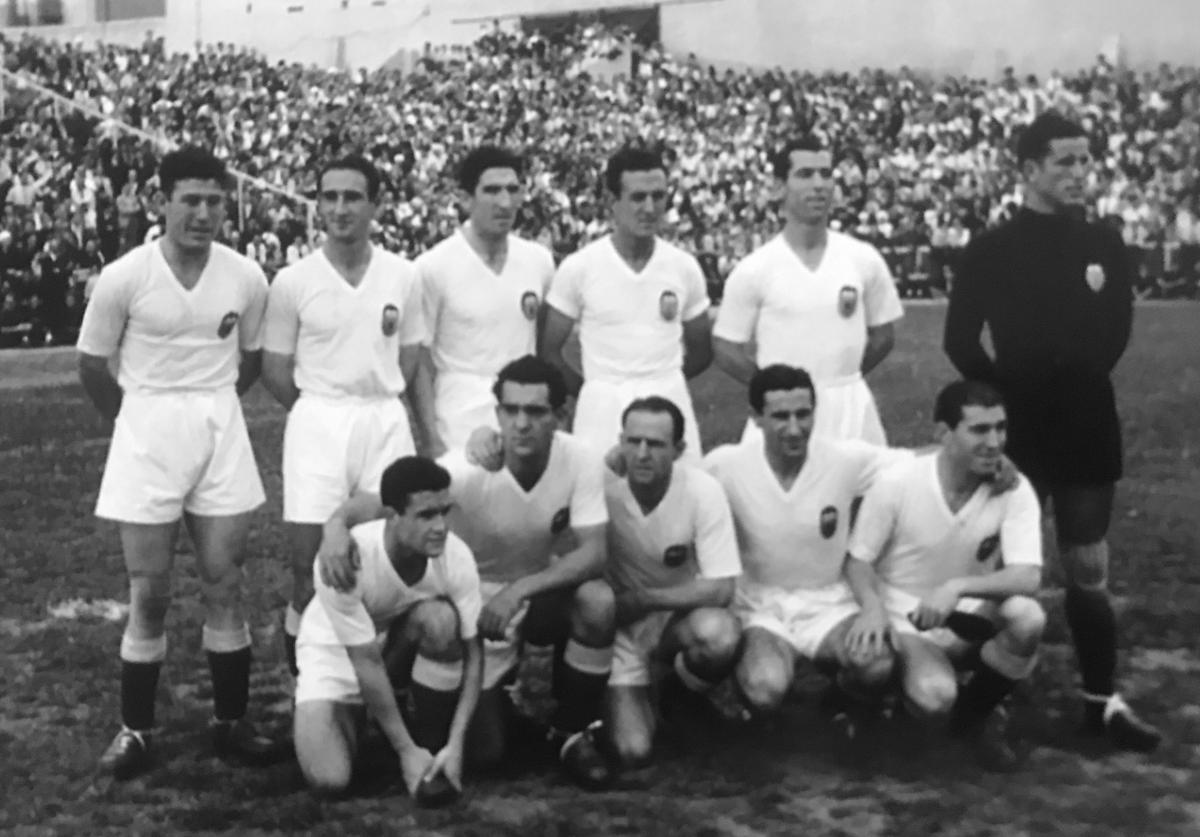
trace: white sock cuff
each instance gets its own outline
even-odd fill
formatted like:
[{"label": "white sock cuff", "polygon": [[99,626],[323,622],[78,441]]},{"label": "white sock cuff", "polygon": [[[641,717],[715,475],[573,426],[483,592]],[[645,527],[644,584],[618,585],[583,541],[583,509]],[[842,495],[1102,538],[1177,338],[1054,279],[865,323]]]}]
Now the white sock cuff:
[{"label": "white sock cuff", "polygon": [[462,682],[463,674],[461,661],[450,662],[430,659],[418,653],[414,661],[411,674],[413,682],[435,691],[452,691],[458,689]]},{"label": "white sock cuff", "polygon": [[210,628],[207,624],[202,627],[202,648],[206,651],[216,653],[233,653],[251,647],[251,637],[248,625],[244,624],[239,628],[228,630],[221,630]]},{"label": "white sock cuff", "polygon": [[149,639],[135,638],[126,633],[122,638],[120,649],[120,659],[127,662],[136,663],[160,663],[165,659],[167,648],[167,639],[165,634],[155,638]]},{"label": "white sock cuff", "polygon": [[980,650],[980,657],[983,663],[1011,680],[1022,680],[1027,678],[1032,672],[1036,666],[1038,656],[1036,650],[1032,656],[1027,657],[1015,654],[1003,648],[994,638],[984,643]]},{"label": "white sock cuff", "polygon": [[684,685],[690,690],[699,693],[708,692],[713,688],[714,684],[698,676],[687,668],[683,651],[676,653],[673,663],[674,671]]},{"label": "white sock cuff", "polygon": [[300,626],[301,618],[301,613],[297,611],[293,603],[289,603],[285,611],[284,630],[287,635],[293,637],[297,637]]},{"label": "white sock cuff", "polygon": [[587,646],[571,638],[567,641],[564,651],[563,662],[580,673],[602,676],[610,674],[612,666],[612,646],[598,647]]}]

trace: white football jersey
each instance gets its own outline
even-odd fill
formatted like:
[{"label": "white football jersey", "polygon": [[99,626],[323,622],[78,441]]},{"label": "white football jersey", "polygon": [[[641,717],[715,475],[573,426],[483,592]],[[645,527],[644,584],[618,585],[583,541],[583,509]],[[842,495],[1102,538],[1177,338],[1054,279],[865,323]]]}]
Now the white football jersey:
[{"label": "white football jersey", "polygon": [[659,378],[679,373],[683,363],[682,324],[702,314],[710,307],[703,273],[694,257],[663,239],[656,239],[652,256],[643,269],[635,273],[615,250],[611,236],[606,236],[569,255],[559,267],[547,297],[548,304],[579,323],[583,376],[587,380],[622,382],[630,378]]},{"label": "white football jersey", "polygon": [[988,484],[980,485],[965,505],[955,513],[948,507],[937,471],[938,454],[926,454],[890,468],[879,477],[864,498],[848,550],[853,558],[873,563],[881,581],[917,596],[924,596],[949,579],[989,573],[1004,565],[1042,565],[1041,514],[1036,494],[1023,475],[1014,489],[996,496]]},{"label": "white football jersey", "polygon": [[507,255],[503,269],[498,275],[487,265],[459,230],[419,257],[415,263],[421,281],[423,311],[433,363],[439,375],[449,372],[472,374],[492,378],[510,361],[536,351],[536,328],[538,312],[554,274],[553,256],[544,247],[511,234],[508,238]]},{"label": "white football jersey", "polygon": [[625,480],[607,471],[605,491],[609,517],[608,540],[609,558],[606,575],[615,590],[652,589],[675,586],[697,577],[717,579],[735,577],[741,572],[736,536],[728,503],[717,480],[700,469],[675,463],[667,493],[649,514],[644,513]]},{"label": "white football jersey", "polygon": [[571,530],[605,523],[608,519],[604,497],[604,463],[585,443],[559,431],[554,436],[546,469],[534,487],[526,491],[507,468],[492,472],[467,462],[462,452],[452,452],[438,460],[451,474],[450,492],[456,504],[450,519],[451,528],[474,552],[480,577],[486,582],[509,583],[545,569]]},{"label": "white football jersey", "polygon": [[468,640],[475,636],[482,605],[479,579],[471,550],[453,534],[449,534],[442,555],[428,559],[425,575],[410,587],[400,579],[386,551],[384,535],[386,520],[376,520],[354,527],[350,534],[361,562],[353,590],[343,593],[325,584],[315,561],[313,574],[315,595],[303,613],[297,641],[306,644],[339,644],[350,647],[372,642],[397,617],[419,602],[439,597],[450,599],[459,613],[461,639]]},{"label": "white football jersey", "polygon": [[790,489],[785,490],[769,465],[761,442],[721,446],[705,456],[704,467],[720,482],[732,510],[745,579],[755,583],[790,590],[808,590],[824,588],[840,579],[849,537],[851,504],[855,498],[863,495],[878,473],[895,463],[913,457],[910,451],[876,446],[857,441],[811,439],[806,460]]},{"label": "white football jersey", "polygon": [[76,348],[82,352],[107,358],[120,351],[117,381],[125,392],[151,392],[219,389],[236,385],[241,352],[261,349],[261,327],[267,295],[267,281],[259,265],[220,243],[212,245],[207,263],[197,283],[189,290],[181,286],[163,256],[159,240],[135,248],[102,270],[85,312]]},{"label": "white football jersey", "polygon": [[866,344],[867,328],[898,320],[904,312],[889,269],[877,249],[866,243],[831,229],[820,265],[815,272],[806,267],[780,234],[741,260],[727,278],[713,336],[741,344],[754,340],[758,368],[778,363],[804,368],[817,382],[858,375]]},{"label": "white football jersey", "polygon": [[378,247],[372,247],[370,262],[358,286],[351,286],[338,272],[320,249],[279,272],[271,286],[264,328],[264,348],[270,352],[294,356],[296,386],[304,394],[328,398],[346,397],[369,398],[395,397],[406,389],[399,363],[399,347],[418,344],[426,338],[417,276],[411,261]]}]

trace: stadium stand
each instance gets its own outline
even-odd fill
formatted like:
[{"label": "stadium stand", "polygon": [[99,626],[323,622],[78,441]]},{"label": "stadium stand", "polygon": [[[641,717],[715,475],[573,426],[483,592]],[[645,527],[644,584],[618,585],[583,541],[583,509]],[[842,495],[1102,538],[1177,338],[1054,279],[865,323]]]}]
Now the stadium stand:
[{"label": "stadium stand", "polygon": [[486,140],[516,145],[530,156],[529,193],[521,230],[551,247],[559,258],[605,231],[599,172],[606,155],[622,143],[639,142],[664,148],[676,177],[667,233],[697,252],[715,298],[732,264],[777,229],[767,155],[784,137],[813,130],[835,145],[841,209],[834,224],[880,246],[906,296],[933,296],[952,282],[957,257],[973,232],[1013,213],[1020,200],[1010,146],[1014,133],[1046,106],[1067,110],[1083,120],[1099,163],[1092,178],[1089,211],[1118,225],[1139,266],[1139,296],[1195,297],[1200,256],[1200,68],[1164,65],[1138,74],[1099,60],[1094,67],[1040,79],[1007,71],[998,80],[928,76],[904,68],[848,74],[718,70],[649,46],[635,49],[630,74],[597,80],[583,68],[622,35],[592,25],[553,36],[489,33],[469,47],[429,49],[406,76],[395,70],[343,72],[269,61],[252,52],[217,43],[190,55],[166,53],[160,40],[148,40],[138,48],[49,41],[27,35],[4,40],[4,110],[0,130],[0,346],[71,342],[93,274],[123,251],[157,232],[155,158],[167,144],[200,143],[212,147],[244,176],[222,239],[261,262],[269,274],[301,256],[318,239],[306,207],[313,188],[314,160],[357,149],[375,158],[390,182],[381,200],[377,234],[383,246],[414,256],[452,230],[459,220],[452,172],[465,147]]}]

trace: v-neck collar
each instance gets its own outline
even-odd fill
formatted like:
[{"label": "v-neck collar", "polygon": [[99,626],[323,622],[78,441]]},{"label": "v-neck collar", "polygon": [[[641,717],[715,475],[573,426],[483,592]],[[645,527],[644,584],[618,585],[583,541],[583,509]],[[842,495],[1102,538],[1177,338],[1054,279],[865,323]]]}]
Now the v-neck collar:
[{"label": "v-neck collar", "polygon": [[503,276],[509,265],[511,257],[511,240],[506,241],[506,248],[504,261],[499,270],[494,269],[471,243],[470,239],[466,236],[465,229],[460,226],[456,233],[461,239],[463,244],[466,248],[486,271],[495,278],[498,279]]},{"label": "v-neck collar", "polygon": [[366,284],[368,276],[374,266],[377,253],[375,246],[371,244],[369,258],[357,285],[352,285],[331,261],[323,248],[316,249],[332,275],[344,289],[356,294],[360,292]]},{"label": "v-neck collar", "polygon": [[524,488],[511,470],[506,465],[501,469],[513,488],[524,498],[531,498],[546,481],[546,474],[550,472],[551,466],[555,459],[559,446],[556,434],[552,439],[549,452],[543,472],[528,490]]},{"label": "v-neck collar", "polygon": [[645,276],[648,270],[655,260],[660,252],[661,244],[659,238],[655,235],[653,248],[649,257],[640,270],[635,270],[631,264],[625,259],[615,245],[615,237],[610,233],[605,239],[613,257],[630,275],[640,279]]},{"label": "v-neck collar", "polygon": [[804,261],[796,250],[787,240],[781,231],[777,238],[779,245],[789,254],[792,259],[810,275],[816,275],[820,273],[822,269],[826,264],[829,257],[831,243],[831,239],[828,233],[826,239],[820,258],[815,267],[811,267]]},{"label": "v-neck collar", "polygon": [[962,506],[956,512],[950,506],[940,479],[938,464],[940,454],[936,452],[930,455],[930,471],[928,475],[932,482],[941,509],[948,518],[957,523],[966,518],[969,514],[980,501],[981,493],[989,490],[986,485],[980,484]]},{"label": "v-neck collar", "polygon": [[191,299],[204,280],[209,271],[214,256],[211,247],[204,265],[194,284],[190,287],[185,286],[179,279],[162,249],[162,238],[155,242],[154,251],[171,283],[185,298]]},{"label": "v-neck collar", "polygon": [[780,496],[789,499],[795,495],[809,468],[813,453],[812,442],[810,438],[808,451],[804,463],[796,474],[790,487],[785,488],[779,477],[773,469],[766,455],[765,443],[757,446],[756,459],[765,478],[769,481]]}]

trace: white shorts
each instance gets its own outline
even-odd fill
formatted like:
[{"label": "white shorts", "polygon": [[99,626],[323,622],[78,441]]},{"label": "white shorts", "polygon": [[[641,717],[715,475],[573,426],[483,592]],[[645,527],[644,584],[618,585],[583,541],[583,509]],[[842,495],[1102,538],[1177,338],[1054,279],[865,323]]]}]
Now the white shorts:
[{"label": "white shorts", "polygon": [[611,673],[608,683],[609,687],[647,687],[658,678],[659,672],[652,671],[652,658],[662,639],[663,634],[675,613],[674,611],[655,611],[635,622],[617,629],[614,640]]},{"label": "white shorts", "polygon": [[659,395],[672,401],[681,411],[685,420],[684,437],[686,447],[681,460],[697,466],[702,457],[699,429],[687,384],[681,372],[665,378],[633,378],[620,383],[605,381],[585,381],[579,395],[574,416],[573,435],[584,440],[601,453],[606,452],[618,443],[621,430],[621,416],[627,406],[635,399],[652,395]]},{"label": "white shorts", "polygon": [[[824,438],[861,440],[875,445],[883,446],[887,444],[885,434],[872,393],[860,374],[816,384],[816,403],[813,436]],[[761,431],[752,419],[747,422],[742,441],[757,442],[761,440]]]},{"label": "white shorts", "polygon": [[739,580],[733,611],[740,619],[743,629],[761,628],[789,642],[797,653],[809,659],[815,659],[822,644],[831,631],[844,621],[858,612],[860,608],[848,585],[840,581],[822,588],[807,590],[791,590]]},{"label": "white shorts", "polygon": [[128,523],[163,524],[179,520],[184,512],[202,516],[225,517],[252,511],[264,503],[265,496],[237,394],[232,387],[209,391],[148,393],[126,392],[115,425],[95,510],[99,517]]},{"label": "white shorts", "polygon": [[[482,688],[486,690],[496,687],[519,664],[522,650],[522,639],[520,635],[520,627],[529,611],[530,605],[527,599],[521,606],[507,627],[505,639],[499,640],[484,639],[484,668]],[[481,597],[484,607],[499,592],[509,585],[499,582],[481,581]]]},{"label": "white shorts", "polygon": [[[895,587],[883,585],[883,600],[893,628],[897,633],[917,635],[929,641],[951,656],[968,648],[971,644],[949,628],[943,627],[920,631],[914,626],[908,616],[915,611],[920,601],[919,597]],[[970,598],[961,598],[955,607],[956,611],[980,615],[992,620],[996,618],[998,607],[996,603],[989,600]]]},{"label": "white shorts", "polygon": [[382,473],[396,458],[414,453],[415,449],[404,404],[397,398],[335,400],[302,395],[293,406],[287,418],[283,444],[284,521],[322,525],[342,503],[356,491],[379,492]]},{"label": "white shorts", "polygon": [[[296,643],[296,660],[299,673],[296,682],[295,704],[318,700],[352,704],[362,704],[363,700],[357,675],[345,647],[340,644],[322,644]],[[381,649],[386,639],[386,634],[379,634],[376,639]]]},{"label": "white shorts", "polygon": [[470,435],[474,430],[482,426],[498,429],[496,413],[496,400],[492,390],[494,379],[486,376],[463,373],[438,373],[435,382],[435,410],[437,431],[448,450],[460,450],[465,448]]}]

